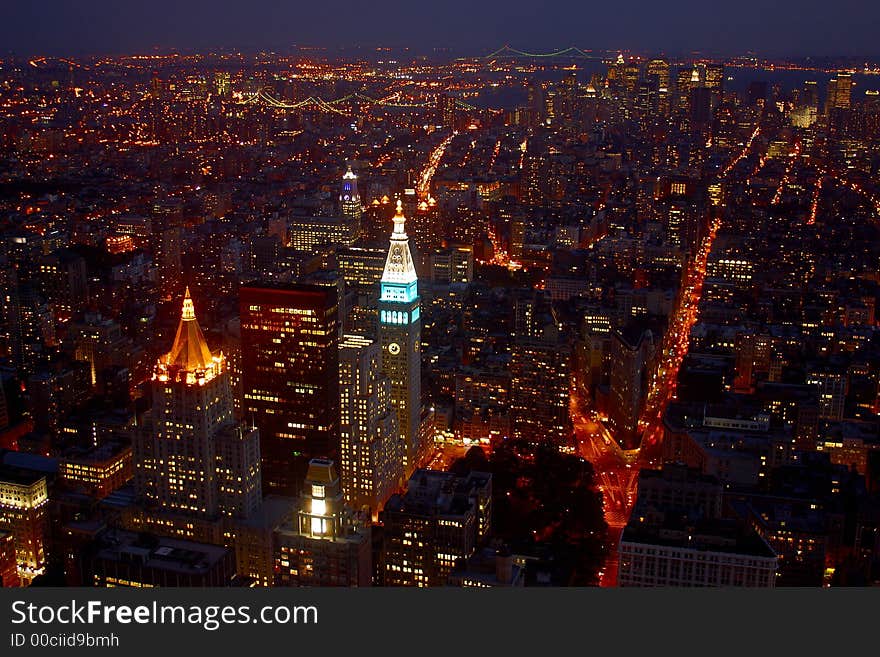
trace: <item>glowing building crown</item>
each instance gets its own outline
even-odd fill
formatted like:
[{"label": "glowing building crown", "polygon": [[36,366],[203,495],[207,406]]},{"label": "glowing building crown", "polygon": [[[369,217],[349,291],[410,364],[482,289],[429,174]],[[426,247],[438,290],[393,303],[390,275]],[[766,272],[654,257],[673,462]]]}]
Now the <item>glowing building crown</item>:
[{"label": "glowing building crown", "polygon": [[224,369],[225,359],[222,353],[214,356],[208,346],[195,315],[194,306],[188,286],[184,296],[181,317],[171,350],[158,360],[155,377],[164,382],[171,379],[200,384],[212,379]]},{"label": "glowing building crown", "polygon": [[406,219],[403,213],[402,202],[398,200],[393,222],[394,226],[390,241],[390,245],[382,278],[382,283],[389,283],[409,285],[417,280],[417,276],[408,243],[408,237],[405,231],[404,226]]}]

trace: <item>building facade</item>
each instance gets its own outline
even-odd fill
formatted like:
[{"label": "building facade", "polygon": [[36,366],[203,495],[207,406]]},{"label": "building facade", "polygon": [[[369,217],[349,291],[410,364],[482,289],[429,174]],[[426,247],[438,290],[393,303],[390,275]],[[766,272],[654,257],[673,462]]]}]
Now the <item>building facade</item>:
[{"label": "building facade", "polygon": [[14,546],[17,574],[22,585],[27,585],[37,576],[44,572],[47,564],[46,544],[48,536],[48,505],[49,499],[46,477],[34,472],[8,466],[0,466],[0,532],[11,533]]},{"label": "building facade", "polygon": [[417,276],[404,226],[406,220],[402,210],[402,203],[398,201],[396,214],[393,219],[394,227],[380,287],[379,310],[379,333],[382,350],[383,369],[391,382],[391,399],[398,416],[400,438],[404,445],[404,459],[405,473],[408,477],[417,466],[422,450],[419,438],[419,427],[421,412],[421,332],[420,301]]},{"label": "building facade", "polygon": [[245,423],[259,428],[264,489],[269,493],[297,496],[301,489],[310,459],[317,457],[339,459],[339,385],[338,378],[339,338],[337,300],[334,289],[322,286],[297,284],[259,285],[242,286],[240,293],[241,341],[243,394],[242,416]]},{"label": "building facade", "polygon": [[381,569],[385,586],[446,586],[457,563],[472,556],[476,548],[490,533],[492,479],[490,474],[473,472],[466,477],[459,477],[452,473],[422,469],[416,471],[408,482],[406,493],[393,495],[379,515],[384,525],[384,562]]},{"label": "building facade", "polygon": [[389,379],[383,374],[381,349],[378,343],[363,337],[347,335],[340,345],[339,371],[340,401],[340,447],[343,491],[347,503],[357,510],[367,508],[374,516],[383,504],[403,481],[403,444],[400,440],[397,415],[391,404],[391,388]]}]

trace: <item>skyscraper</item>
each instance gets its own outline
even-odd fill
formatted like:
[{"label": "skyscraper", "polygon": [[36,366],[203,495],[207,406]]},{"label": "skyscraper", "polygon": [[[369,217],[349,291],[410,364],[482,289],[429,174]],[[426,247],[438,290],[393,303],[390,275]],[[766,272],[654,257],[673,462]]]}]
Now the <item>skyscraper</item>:
[{"label": "skyscraper", "polygon": [[515,302],[516,317],[513,341],[510,348],[510,410],[513,436],[534,445],[545,443],[561,448],[571,446],[572,427],[569,409],[572,356],[566,336],[559,329],[559,322],[552,316],[552,308],[543,298],[531,293],[527,298],[519,299]]},{"label": "skyscraper", "polygon": [[14,365],[20,366],[22,358],[22,329],[20,317],[18,279],[16,268],[3,254],[0,258],[0,309],[0,357],[8,358]]},{"label": "skyscraper", "polygon": [[[230,377],[225,356],[209,349],[195,316],[194,306],[187,287],[184,298],[182,314],[172,348],[156,362],[152,382],[152,407],[133,440],[136,493],[149,510],[147,517],[148,524],[169,528],[175,524],[173,518],[195,518],[212,521],[221,517],[246,518],[259,507],[262,496],[259,457],[259,439],[255,429],[243,427],[234,421]],[[163,516],[162,521],[150,522],[158,516]]]},{"label": "skyscraper", "polygon": [[511,348],[511,391],[510,408],[514,436],[533,444],[548,443],[558,447],[570,447],[571,435],[571,424],[569,414],[569,387],[571,363],[571,354],[566,344],[550,337],[531,338],[518,336]]},{"label": "skyscraper", "polygon": [[377,248],[352,247],[336,249],[337,268],[343,276],[347,293],[349,297],[349,310],[344,320],[344,331],[375,338],[378,325],[378,311],[379,285],[384,269],[384,263],[387,255],[385,249]]},{"label": "skyscraper", "polygon": [[402,203],[398,201],[386,264],[380,284],[379,315],[379,332],[383,361],[383,370],[391,381],[391,399],[398,416],[400,438],[404,445],[405,473],[408,477],[417,466],[422,450],[419,439],[419,426],[421,410],[420,307],[417,276],[409,247],[408,237],[404,229],[406,219],[403,214]]},{"label": "skyscraper", "polygon": [[242,415],[245,422],[254,424],[260,431],[264,486],[268,492],[295,496],[299,493],[311,458],[322,457],[338,459],[339,437],[338,347],[339,341],[337,301],[334,288],[300,284],[252,284],[240,289],[243,397]]},{"label": "skyscraper", "polygon": [[[293,216],[288,221],[288,246],[298,251],[313,253],[321,248],[336,246],[350,247],[354,244],[358,237],[360,230],[360,219],[345,215],[341,217],[307,216]],[[349,210],[354,211],[354,205],[350,204]]]},{"label": "skyscraper", "polygon": [[455,98],[445,93],[442,93],[437,96],[437,112],[440,125],[447,128],[454,128],[456,117],[456,105]]},{"label": "skyscraper", "polygon": [[648,108],[652,113],[667,116],[670,110],[670,89],[671,81],[669,63],[662,59],[655,59],[648,62],[646,69],[645,83],[648,99]]},{"label": "skyscraper", "polygon": [[702,86],[698,86],[691,89],[689,100],[689,121],[692,132],[703,132],[707,131],[711,123],[712,115],[712,89]]},{"label": "skyscraper", "polygon": [[659,87],[668,89],[670,85],[670,67],[668,62],[662,59],[654,59],[649,61],[646,68],[646,75],[648,78],[655,77]]},{"label": "skyscraper", "polygon": [[712,104],[713,108],[718,105],[723,96],[724,88],[724,67],[723,63],[709,63],[705,65],[705,86],[711,90]]},{"label": "skyscraper", "polygon": [[805,81],[804,84],[801,95],[801,106],[818,108],[818,86],[816,81]]},{"label": "skyscraper", "polygon": [[826,106],[826,113],[836,109],[849,109],[851,105],[851,98],[853,82],[851,74],[847,73],[840,73],[836,77],[829,80],[827,89]]},{"label": "skyscraper", "polygon": [[339,200],[341,209],[343,216],[347,217],[359,223],[363,212],[363,208],[357,186],[357,177],[353,172],[349,164],[346,172],[343,176]]},{"label": "skyscraper", "polygon": [[456,245],[436,250],[430,255],[431,275],[431,283],[435,285],[447,285],[461,283],[467,284],[473,282],[473,247],[469,245]]},{"label": "skyscraper", "polygon": [[403,456],[398,427],[398,418],[391,404],[391,387],[389,379],[382,371],[382,358],[379,343],[362,337],[347,335],[340,345],[339,373],[340,397],[340,424],[342,483],[346,501],[357,510],[367,507],[375,514],[403,480]]}]

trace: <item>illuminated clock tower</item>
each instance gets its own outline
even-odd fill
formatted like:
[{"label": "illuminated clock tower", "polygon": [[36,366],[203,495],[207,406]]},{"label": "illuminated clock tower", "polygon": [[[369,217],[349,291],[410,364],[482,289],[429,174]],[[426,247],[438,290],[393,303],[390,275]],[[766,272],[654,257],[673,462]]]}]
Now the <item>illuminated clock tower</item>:
[{"label": "illuminated clock tower", "polygon": [[421,408],[420,339],[420,305],[417,276],[404,227],[405,219],[400,201],[398,201],[387,259],[380,284],[379,315],[379,333],[382,350],[383,371],[391,381],[391,400],[399,419],[400,438],[404,446],[404,476],[409,477],[417,465],[417,457],[420,452],[419,431]]},{"label": "illuminated clock tower", "polygon": [[361,220],[363,209],[358,191],[357,182],[357,177],[353,172],[349,164],[346,172],[343,176],[339,199],[341,211],[343,216],[359,222]]}]

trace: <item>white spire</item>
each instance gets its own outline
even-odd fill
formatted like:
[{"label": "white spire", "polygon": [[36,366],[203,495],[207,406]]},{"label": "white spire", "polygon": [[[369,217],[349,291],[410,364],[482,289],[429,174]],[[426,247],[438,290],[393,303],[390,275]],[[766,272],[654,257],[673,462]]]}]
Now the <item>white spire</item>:
[{"label": "white spire", "polygon": [[403,214],[402,201],[398,199],[396,205],[396,212],[393,218],[394,226],[392,236],[392,240],[407,239],[406,232],[405,234],[404,226],[406,219]]},{"label": "white spire", "polygon": [[404,229],[406,219],[403,213],[402,202],[398,200],[395,214],[393,218],[394,227],[391,237],[389,250],[381,282],[390,283],[408,284],[418,280],[408,244],[408,237]]}]

